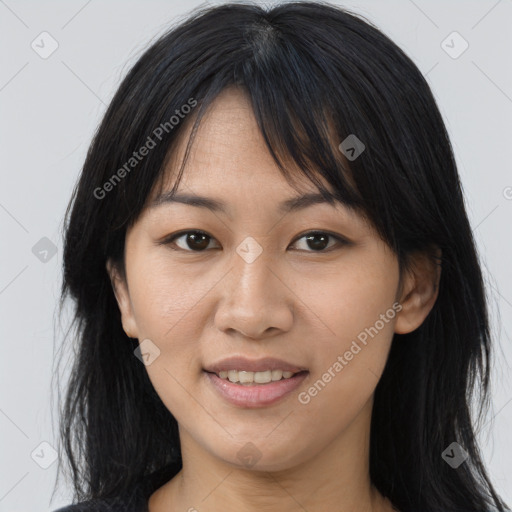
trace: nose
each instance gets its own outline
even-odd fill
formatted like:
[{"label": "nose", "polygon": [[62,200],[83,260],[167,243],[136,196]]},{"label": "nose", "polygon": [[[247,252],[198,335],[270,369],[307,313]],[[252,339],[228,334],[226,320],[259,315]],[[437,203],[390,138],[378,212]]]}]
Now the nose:
[{"label": "nose", "polygon": [[280,275],[279,266],[274,265],[270,266],[267,258],[262,254],[254,261],[250,263],[246,261],[236,253],[233,258],[233,267],[224,280],[221,297],[215,315],[215,323],[217,328],[228,335],[237,332],[245,337],[253,339],[264,339],[290,330],[293,323],[293,293],[285,283],[285,275]]}]

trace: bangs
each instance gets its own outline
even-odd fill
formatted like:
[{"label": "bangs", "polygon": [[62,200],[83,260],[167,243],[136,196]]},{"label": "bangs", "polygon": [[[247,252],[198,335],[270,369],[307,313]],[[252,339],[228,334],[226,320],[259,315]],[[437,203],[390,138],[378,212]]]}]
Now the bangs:
[{"label": "bangs", "polygon": [[[181,128],[172,141],[155,186],[155,194],[161,194],[166,177],[163,169],[168,169],[171,158],[184,130],[193,122],[187,143],[184,156],[169,193],[173,194],[177,191],[201,121],[220,94],[228,89],[236,88],[242,90],[248,97],[261,134],[269,152],[284,177],[293,188],[297,187],[299,177],[306,177],[330,204],[338,202],[369,220],[369,213],[363,197],[357,187],[354,172],[339,145],[348,137],[356,135],[348,127],[348,120],[336,114],[339,109],[332,96],[333,88],[322,71],[307,54],[300,54],[294,46],[283,41],[274,28],[258,21],[246,33],[247,42],[242,51],[251,55],[232,68],[232,74],[216,74],[202,93],[195,114]],[[361,172],[361,166],[356,166],[356,172]]]}]

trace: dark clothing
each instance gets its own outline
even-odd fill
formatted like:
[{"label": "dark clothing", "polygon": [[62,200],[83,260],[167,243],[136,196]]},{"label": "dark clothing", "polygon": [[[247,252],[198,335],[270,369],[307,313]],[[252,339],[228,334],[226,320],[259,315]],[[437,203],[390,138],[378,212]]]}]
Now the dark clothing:
[{"label": "dark clothing", "polygon": [[[152,493],[172,477],[168,475],[163,477],[161,470],[156,473],[148,475],[129,491],[121,495],[110,498],[90,500],[67,506],[54,511],[55,512],[148,512],[148,502]],[[171,473],[175,475],[179,468],[174,468]]]},{"label": "dark clothing", "polygon": [[113,498],[107,499],[86,501],[64,507],[57,510],[54,512],[148,512],[148,502],[150,494],[147,498],[140,483],[130,493]]}]

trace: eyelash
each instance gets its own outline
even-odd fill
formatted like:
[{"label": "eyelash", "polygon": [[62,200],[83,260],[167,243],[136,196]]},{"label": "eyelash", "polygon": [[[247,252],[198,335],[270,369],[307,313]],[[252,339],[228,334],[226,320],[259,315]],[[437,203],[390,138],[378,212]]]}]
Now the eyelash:
[{"label": "eyelash", "polygon": [[[180,247],[173,247],[175,240],[185,235],[192,234],[204,235],[212,240],[216,240],[206,232],[199,230],[185,230],[170,235],[161,241],[158,245],[167,245],[173,250],[194,253],[204,253],[209,249],[205,249],[200,251],[196,251],[189,249],[184,249]],[[327,231],[313,230],[302,234],[293,241],[292,244],[308,236],[325,235],[336,240],[339,246],[347,246],[351,244],[350,241],[341,236]],[[336,245],[326,249],[317,251],[311,250],[300,250],[301,252],[318,253],[326,253],[336,249]]]}]

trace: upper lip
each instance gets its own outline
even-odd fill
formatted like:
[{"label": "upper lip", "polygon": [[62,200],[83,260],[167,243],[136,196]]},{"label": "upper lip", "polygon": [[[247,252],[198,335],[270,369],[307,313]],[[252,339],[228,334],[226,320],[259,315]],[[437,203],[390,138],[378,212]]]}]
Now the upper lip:
[{"label": "upper lip", "polygon": [[289,371],[296,373],[307,369],[290,363],[289,363],[279,359],[268,357],[257,359],[250,359],[240,356],[235,357],[231,357],[220,360],[212,364],[205,366],[205,371],[218,374],[221,371],[233,370],[259,372],[269,370],[275,370],[279,369],[285,371]]}]

